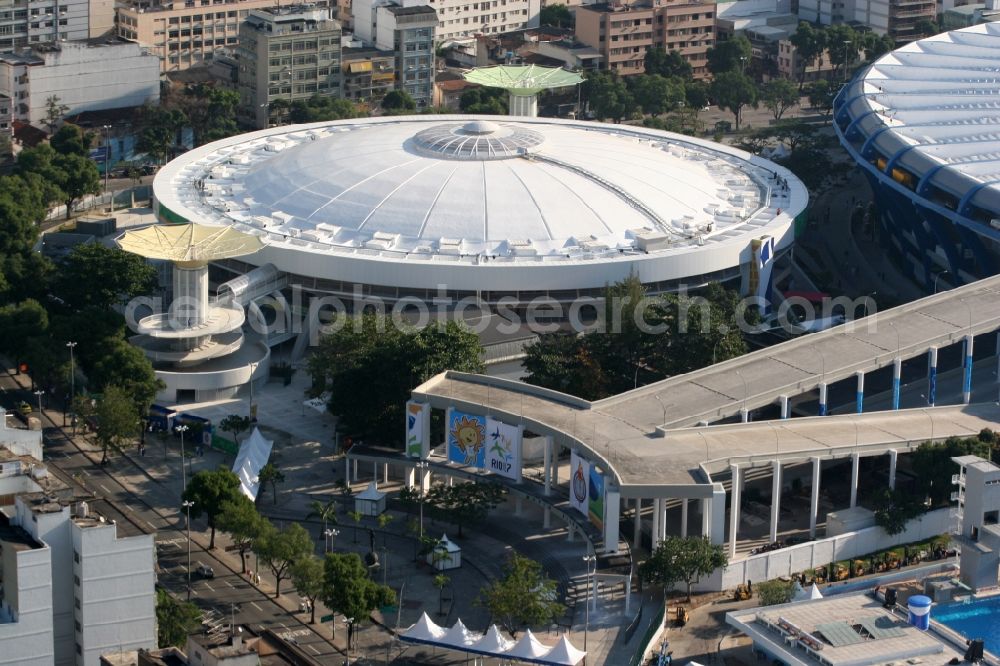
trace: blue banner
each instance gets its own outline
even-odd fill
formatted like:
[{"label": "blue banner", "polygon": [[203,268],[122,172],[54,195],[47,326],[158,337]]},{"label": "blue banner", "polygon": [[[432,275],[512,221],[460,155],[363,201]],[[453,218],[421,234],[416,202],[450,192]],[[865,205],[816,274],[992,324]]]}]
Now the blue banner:
[{"label": "blue banner", "polygon": [[449,408],[447,420],[447,437],[448,461],[481,469],[485,467],[486,447],[486,420],[484,416],[469,414]]}]

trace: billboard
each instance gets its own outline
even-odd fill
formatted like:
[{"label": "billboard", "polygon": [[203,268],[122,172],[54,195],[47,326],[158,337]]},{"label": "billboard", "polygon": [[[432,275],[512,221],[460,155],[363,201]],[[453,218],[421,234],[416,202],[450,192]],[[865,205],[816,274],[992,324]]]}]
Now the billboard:
[{"label": "billboard", "polygon": [[484,416],[469,414],[449,408],[446,421],[448,461],[481,469],[485,466],[486,436],[486,420]]},{"label": "billboard", "polygon": [[599,530],[603,530],[604,526],[605,510],[605,486],[603,474],[598,470],[596,466],[591,465],[589,470],[587,515],[589,519]]},{"label": "billboard", "polygon": [[406,458],[427,458],[431,452],[430,442],[431,436],[431,406],[425,402],[417,402],[409,399],[406,403]]},{"label": "billboard", "polygon": [[486,452],[485,469],[501,476],[512,479],[518,483],[521,479],[522,453],[522,441],[523,427],[506,424],[488,417],[486,424]]},{"label": "billboard", "polygon": [[590,465],[588,461],[577,455],[575,449],[571,454],[571,463],[569,485],[569,491],[571,506],[576,509],[585,516],[589,515],[588,501],[589,499],[589,491]]}]

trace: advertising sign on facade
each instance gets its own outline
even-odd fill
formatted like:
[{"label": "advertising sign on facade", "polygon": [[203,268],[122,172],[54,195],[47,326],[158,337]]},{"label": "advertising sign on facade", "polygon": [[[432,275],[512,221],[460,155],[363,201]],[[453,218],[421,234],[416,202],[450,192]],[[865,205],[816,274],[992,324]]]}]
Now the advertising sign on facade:
[{"label": "advertising sign on facade", "polygon": [[499,475],[519,482],[521,478],[522,448],[522,427],[503,423],[488,417],[486,428],[486,454],[485,469]]},{"label": "advertising sign on facade", "polygon": [[410,400],[406,404],[406,430],[405,437],[407,457],[425,459],[429,456],[430,424],[430,404]]},{"label": "advertising sign on facade", "polygon": [[585,516],[589,515],[588,501],[589,499],[589,491],[590,465],[588,461],[577,455],[576,451],[572,451],[571,456],[571,465],[569,483],[569,491],[571,505]]},{"label": "advertising sign on facade", "polygon": [[452,409],[448,409],[446,422],[448,461],[481,469],[485,467],[486,448],[486,420],[484,416],[469,414]]},{"label": "advertising sign on facade", "polygon": [[603,530],[604,525],[605,499],[605,487],[603,474],[596,467],[592,465],[589,470],[588,489],[588,509],[587,514],[589,519],[598,529]]}]

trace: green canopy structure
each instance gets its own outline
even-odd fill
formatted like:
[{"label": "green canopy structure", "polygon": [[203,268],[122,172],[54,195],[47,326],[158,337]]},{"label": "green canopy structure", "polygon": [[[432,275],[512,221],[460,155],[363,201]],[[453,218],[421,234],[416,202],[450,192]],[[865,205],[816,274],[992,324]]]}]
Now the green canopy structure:
[{"label": "green canopy structure", "polygon": [[583,77],[578,73],[561,68],[532,65],[500,65],[487,67],[476,68],[464,73],[464,78],[468,81],[492,88],[500,88],[508,91],[510,98],[509,111],[511,116],[524,116],[533,117],[537,116],[537,96],[543,90],[577,85],[583,81]]}]

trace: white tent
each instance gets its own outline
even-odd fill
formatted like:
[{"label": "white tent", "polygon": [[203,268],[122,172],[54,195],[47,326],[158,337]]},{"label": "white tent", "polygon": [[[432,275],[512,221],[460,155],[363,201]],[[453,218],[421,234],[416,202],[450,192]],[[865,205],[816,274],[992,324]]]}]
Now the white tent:
[{"label": "white tent", "polygon": [[574,647],[569,641],[565,634],[559,641],[544,657],[545,663],[566,666],[574,666],[584,659],[587,653]]},{"label": "white tent", "polygon": [[400,634],[400,639],[405,641],[417,643],[425,643],[435,645],[439,644],[446,633],[446,630],[432,621],[425,611],[416,623]]},{"label": "white tent", "polygon": [[814,582],[810,588],[808,592],[810,600],[820,599],[824,598],[822,594],[815,582]]},{"label": "white tent", "polygon": [[454,569],[461,567],[461,547],[449,540],[445,533],[438,543],[427,556],[427,563],[432,565],[439,571]]},{"label": "white tent", "polygon": [[501,653],[506,653],[514,644],[514,642],[502,636],[498,628],[495,624],[490,626],[482,638],[469,648],[470,651],[493,656],[497,656]]},{"label": "white tent", "polygon": [[512,648],[505,653],[506,658],[516,659],[524,661],[545,661],[544,657],[551,651],[551,648],[541,643],[530,630],[527,630]]},{"label": "white tent", "polygon": [[821,599],[824,597],[814,582],[808,589],[804,589],[796,582],[793,588],[793,594],[792,601],[796,602],[810,600]]},{"label": "white tent", "polygon": [[260,471],[267,463],[274,443],[264,437],[256,427],[253,432],[241,445],[232,469],[235,474],[239,477],[243,494],[252,500],[256,499],[259,489],[258,475]]},{"label": "white tent", "polygon": [[483,637],[482,634],[470,631],[460,619],[441,637],[440,643],[458,650],[468,650]]},{"label": "white tent", "polygon": [[385,511],[386,503],[386,493],[382,492],[377,489],[377,483],[373,480],[364,491],[355,496],[355,510],[365,516],[377,516]]}]

